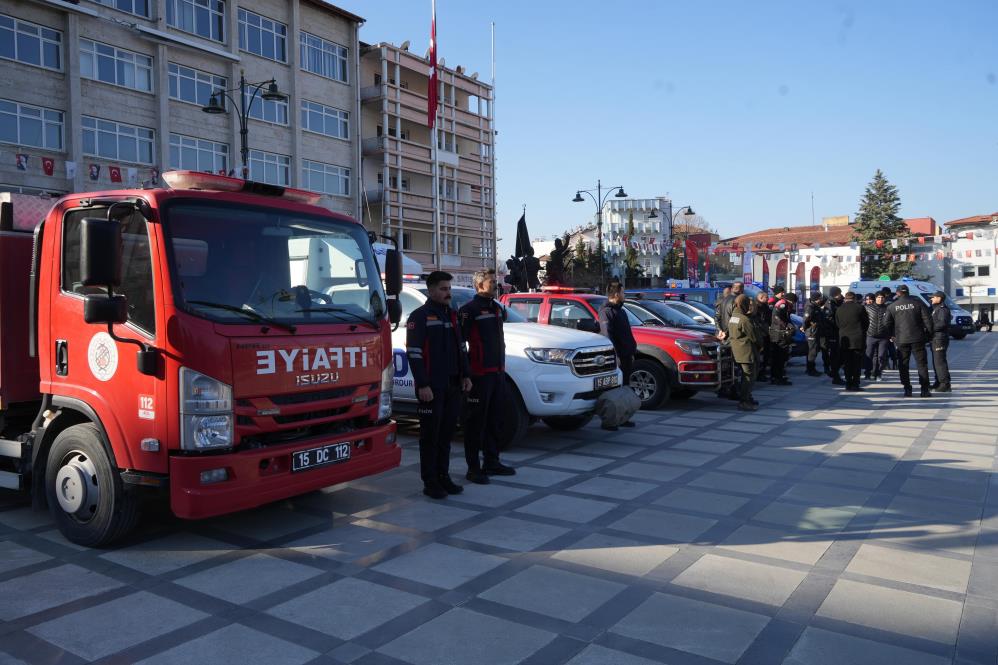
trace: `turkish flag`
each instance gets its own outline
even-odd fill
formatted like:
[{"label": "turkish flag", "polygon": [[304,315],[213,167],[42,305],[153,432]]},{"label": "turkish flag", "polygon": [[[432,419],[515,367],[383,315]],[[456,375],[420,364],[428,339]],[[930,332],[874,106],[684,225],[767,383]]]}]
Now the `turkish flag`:
[{"label": "turkish flag", "polygon": [[427,118],[427,124],[428,128],[433,129],[435,122],[437,111],[438,101],[437,97],[438,91],[437,50],[436,44],[435,15],[435,0],[432,0],[431,30],[429,58],[429,67],[428,74],[429,78],[427,95],[428,99]]},{"label": "turkish flag", "polygon": [[122,179],[121,168],[117,166],[109,166],[108,169],[110,181],[114,183],[121,183]]},{"label": "turkish flag", "polygon": [[42,160],[43,172],[48,176],[52,176],[54,172],[54,159],[45,157],[43,157]]}]

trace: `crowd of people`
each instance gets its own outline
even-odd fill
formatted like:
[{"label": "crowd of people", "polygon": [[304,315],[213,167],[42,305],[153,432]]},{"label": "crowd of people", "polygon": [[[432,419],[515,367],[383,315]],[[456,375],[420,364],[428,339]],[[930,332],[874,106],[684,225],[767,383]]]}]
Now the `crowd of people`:
[{"label": "crowd of people", "polygon": [[[823,373],[850,392],[862,391],[862,381],[883,381],[885,369],[897,369],[905,398],[913,395],[909,366],[911,356],[915,358],[921,397],[930,397],[933,391],[951,392],[951,381],[946,355],[949,342],[950,311],[945,303],[945,294],[939,290],[931,296],[932,311],[903,284],[893,292],[887,288],[861,298],[858,294],[832,286],[827,297],[820,293],[813,293],[804,308],[802,331],[807,338],[806,375],[821,376],[817,363],[821,359]],[[719,394],[737,399],[739,410],[752,411],[759,405],[751,393],[756,382],[768,380],[772,385],[790,386],[785,370],[798,328],[789,315],[796,310],[797,297],[777,285],[771,296],[763,289],[753,299],[744,294],[744,284],[737,282],[724,291],[715,305],[716,336],[730,349],[739,370],[738,384],[728,392],[723,388]],[[935,380],[930,386],[926,344],[931,346]]]}]

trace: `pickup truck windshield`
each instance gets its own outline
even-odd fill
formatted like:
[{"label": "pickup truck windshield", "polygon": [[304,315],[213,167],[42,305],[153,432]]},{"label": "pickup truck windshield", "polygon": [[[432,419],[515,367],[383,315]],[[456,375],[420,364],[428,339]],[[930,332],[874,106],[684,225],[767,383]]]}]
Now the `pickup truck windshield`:
[{"label": "pickup truck windshield", "polygon": [[[458,310],[470,301],[474,297],[476,292],[472,289],[464,287],[452,287],[452,295],[451,308]],[[508,323],[523,323],[528,321],[523,316],[499,303],[498,304],[506,313],[506,317],[505,321]],[[426,296],[429,291],[424,287],[420,287],[418,290]]]},{"label": "pickup truck windshield", "polygon": [[163,216],[163,226],[169,247],[175,299],[180,307],[197,316],[225,323],[273,323],[293,330],[293,324],[314,323],[367,323],[372,325],[385,314],[385,299],[379,273],[365,230],[355,223],[319,216],[293,214],[274,208],[181,201],[168,206]]}]

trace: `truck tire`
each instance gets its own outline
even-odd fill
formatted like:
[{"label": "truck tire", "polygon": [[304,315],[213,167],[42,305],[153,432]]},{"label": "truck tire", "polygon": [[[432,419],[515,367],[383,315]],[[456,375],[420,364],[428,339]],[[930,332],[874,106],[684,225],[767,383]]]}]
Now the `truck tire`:
[{"label": "truck tire", "polygon": [[46,462],[45,489],[50,511],[61,533],[71,542],[88,547],[101,547],[118,539],[134,527],[138,516],[138,502],[135,496],[125,491],[117,469],[113,467],[102,443],[100,432],[92,423],[73,425],[57,435],[49,451]]},{"label": "truck tire", "polygon": [[506,392],[507,399],[503,402],[501,419],[495,435],[499,450],[505,450],[525,436],[530,423],[530,419],[521,396],[512,381],[507,381]]},{"label": "truck tire", "polygon": [[691,389],[682,389],[680,390],[673,390],[670,399],[675,400],[686,400],[692,398],[697,392],[697,390]]},{"label": "truck tire", "polygon": [[560,431],[573,431],[582,428],[591,421],[593,414],[583,414],[585,415],[563,416],[551,416],[543,418],[543,422],[553,429]]},{"label": "truck tire", "polygon": [[671,383],[665,369],[657,361],[646,358],[638,358],[634,363],[629,381],[629,385],[641,400],[641,408],[645,410],[651,410],[659,408],[671,395]]}]

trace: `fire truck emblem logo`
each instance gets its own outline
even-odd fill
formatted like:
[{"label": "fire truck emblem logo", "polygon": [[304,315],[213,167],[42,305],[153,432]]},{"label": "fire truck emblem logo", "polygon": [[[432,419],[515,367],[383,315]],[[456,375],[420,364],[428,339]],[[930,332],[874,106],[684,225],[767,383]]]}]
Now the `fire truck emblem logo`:
[{"label": "fire truck emblem logo", "polygon": [[101,381],[108,381],[115,375],[118,363],[118,354],[116,344],[107,332],[101,332],[94,335],[89,343],[87,356],[89,367],[94,377]]}]

